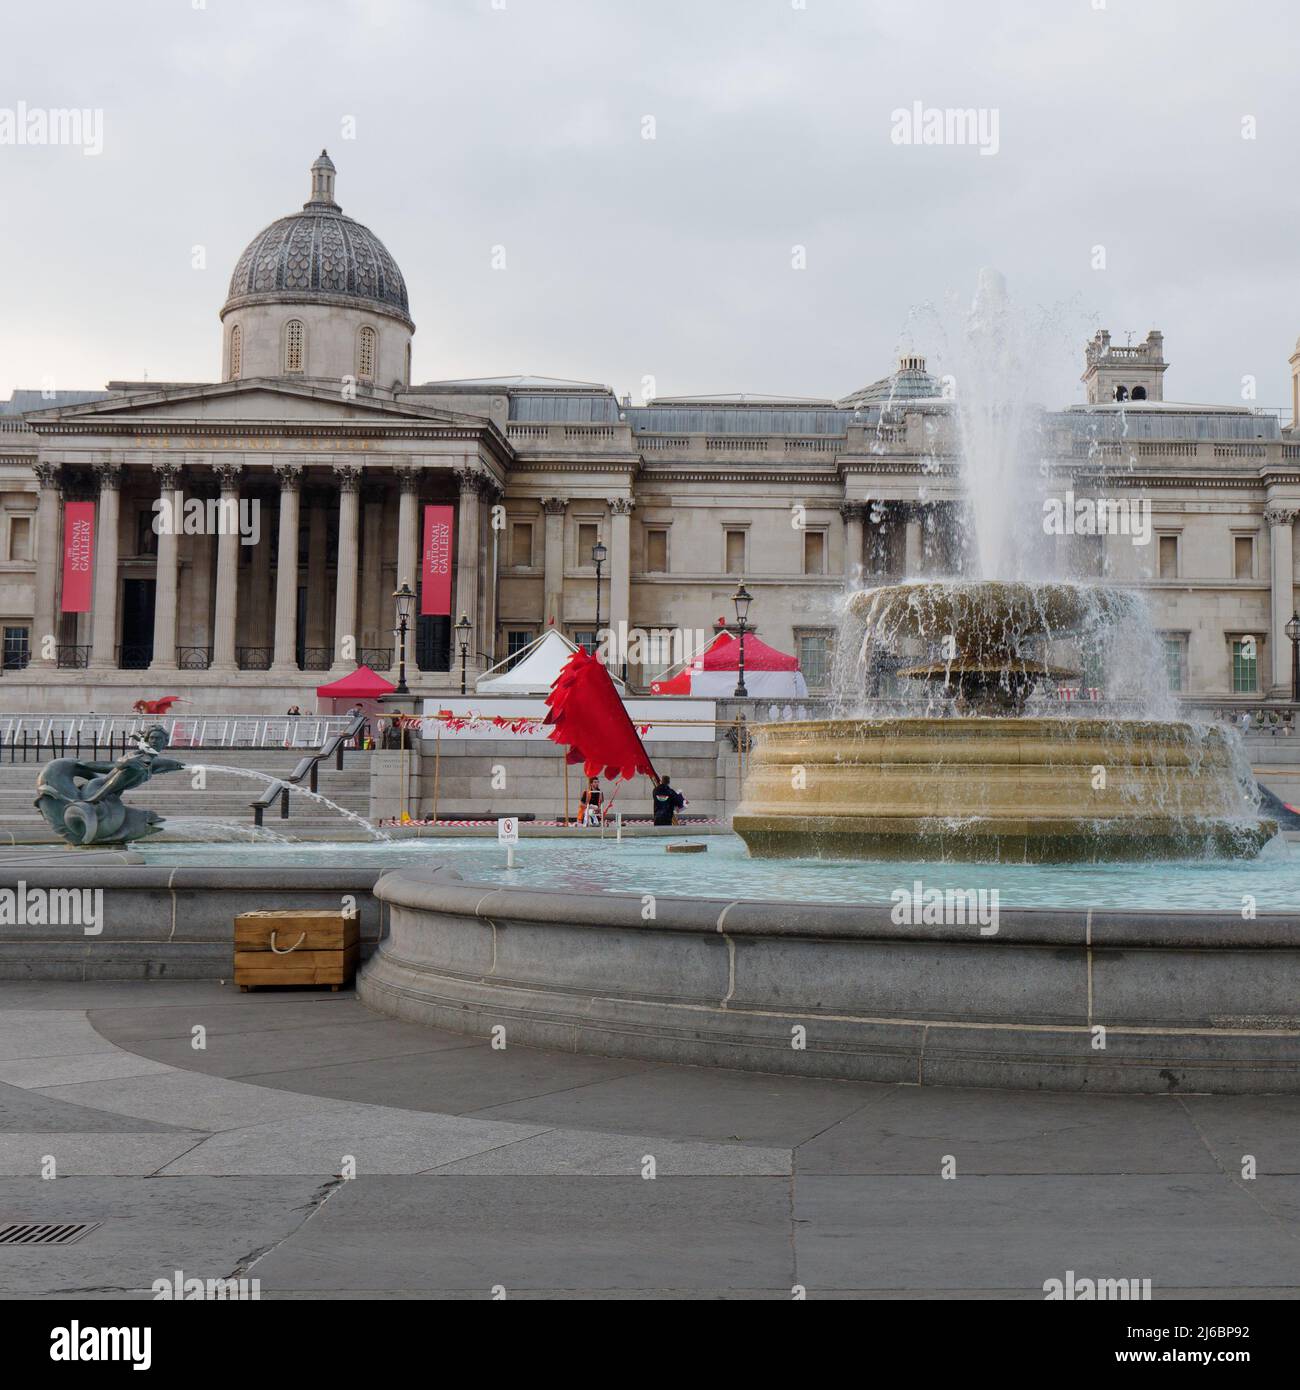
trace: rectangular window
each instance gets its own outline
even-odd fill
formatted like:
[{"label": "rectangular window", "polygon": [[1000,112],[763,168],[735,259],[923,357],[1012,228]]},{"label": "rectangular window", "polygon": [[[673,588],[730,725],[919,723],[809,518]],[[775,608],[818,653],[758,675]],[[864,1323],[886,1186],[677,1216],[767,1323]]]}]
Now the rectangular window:
[{"label": "rectangular window", "polygon": [[1163,640],[1168,691],[1174,693],[1182,692],[1186,685],[1186,639],[1180,636],[1165,636]]},{"label": "rectangular window", "polygon": [[826,535],[823,531],[805,530],[804,538],[803,572],[807,575],[821,575],[825,573]]},{"label": "rectangular window", "polygon": [[150,508],[143,508],[137,515],[136,554],[142,556],[156,554],[158,537],[153,528],[156,513]]},{"label": "rectangular window", "polygon": [[520,652],[534,640],[534,634],[531,630],[517,629],[508,629],[506,633],[506,644],[507,670],[515,665],[519,657]]},{"label": "rectangular window", "polygon": [[597,645],[595,629],[575,630],[571,635],[575,644],[580,647],[590,655],[595,655]]},{"label": "rectangular window", "polygon": [[1232,693],[1254,694],[1258,691],[1257,678],[1257,643],[1254,637],[1247,636],[1232,641]]},{"label": "rectangular window", "polygon": [[744,574],[746,567],[746,531],[739,529],[725,531],[725,561],[727,574]]},{"label": "rectangular window", "polygon": [[31,546],[31,518],[26,516],[12,516],[10,520],[8,550],[8,560],[13,561],[26,561],[32,559]]},{"label": "rectangular window", "polygon": [[29,629],[21,626],[5,626],[3,630],[3,670],[18,670],[26,668],[30,660]]},{"label": "rectangular window", "polygon": [[1159,564],[1158,577],[1162,579],[1176,579],[1178,575],[1178,536],[1159,536]]},{"label": "rectangular window", "polygon": [[577,554],[576,565],[581,568],[594,567],[592,552],[598,540],[599,533],[596,523],[579,523],[577,530]]},{"label": "rectangular window", "polygon": [[532,566],[532,550],[533,528],[530,522],[516,522],[512,524],[510,562],[511,566],[517,568],[527,568]]},{"label": "rectangular window", "polygon": [[668,573],[668,533],[666,529],[646,530],[646,543],[645,572],[650,573]]},{"label": "rectangular window", "polygon": [[807,684],[810,688],[824,687],[829,681],[829,660],[830,644],[829,637],[826,633],[802,634],[798,638],[798,653],[801,669]]},{"label": "rectangular window", "polygon": [[1254,577],[1254,542],[1252,537],[1246,536],[1235,536],[1234,541],[1234,577],[1238,579],[1250,579]]}]

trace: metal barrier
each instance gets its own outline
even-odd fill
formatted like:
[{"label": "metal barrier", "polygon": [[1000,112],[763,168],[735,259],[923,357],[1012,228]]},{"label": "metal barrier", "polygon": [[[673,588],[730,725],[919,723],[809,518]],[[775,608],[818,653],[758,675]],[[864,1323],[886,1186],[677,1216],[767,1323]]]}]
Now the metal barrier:
[{"label": "metal barrier", "polygon": [[308,790],[315,795],[318,789],[318,767],[321,760],[334,756],[337,770],[342,770],[344,749],[348,742],[358,737],[367,724],[367,715],[361,714],[343,720],[344,727],[328,737],[319,749],[302,758],[288,777],[271,785],[249,804],[253,812],[254,827],[262,827],[265,812],[278,797],[280,804],[280,819],[288,819],[290,812],[290,789],[292,785],[301,785],[304,776],[308,779]]},{"label": "metal barrier", "polygon": [[0,759],[7,753],[10,762],[33,755],[57,756],[101,749],[123,748],[146,729],[159,724],[166,730],[172,748],[315,749],[323,746],[351,725],[348,716],[183,716],[132,715],[87,716],[27,715],[0,716]]}]

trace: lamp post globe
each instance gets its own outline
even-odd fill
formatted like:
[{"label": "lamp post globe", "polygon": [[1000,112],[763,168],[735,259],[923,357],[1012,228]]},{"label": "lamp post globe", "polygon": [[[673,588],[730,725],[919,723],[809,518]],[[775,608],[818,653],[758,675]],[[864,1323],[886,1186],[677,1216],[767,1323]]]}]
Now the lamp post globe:
[{"label": "lamp post globe", "polygon": [[467,662],[472,626],[466,614],[462,614],[461,618],[455,626],[455,632],[458,640],[461,665],[461,679],[460,683],[462,696],[467,693]]},{"label": "lamp post globe", "polygon": [[747,617],[752,597],[745,588],[742,581],[733,597],[733,602],[736,612],[739,642],[738,663],[738,681],[734,694],[736,698],[746,698],[748,694],[744,679],[745,634],[748,628]]}]

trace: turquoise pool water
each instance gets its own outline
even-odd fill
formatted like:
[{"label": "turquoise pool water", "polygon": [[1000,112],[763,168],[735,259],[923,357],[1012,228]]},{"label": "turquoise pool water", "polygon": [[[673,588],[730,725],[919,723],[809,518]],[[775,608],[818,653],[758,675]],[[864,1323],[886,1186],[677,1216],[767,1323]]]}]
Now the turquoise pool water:
[{"label": "turquoise pool water", "polygon": [[471,837],[367,843],[140,843],[136,847],[150,863],[242,868],[252,866],[447,866],[476,881],[521,886],[717,898],[755,897],[792,901],[889,902],[894,891],[920,880],[927,888],[998,889],[1000,907],[1162,909],[1240,912],[1248,894],[1259,912],[1300,912],[1300,846],[1276,838],[1256,860],[1188,861],[1095,865],[1003,865],[946,863],[882,863],[835,860],[751,860],[738,836],[701,836],[708,849],[700,854],[669,854],[663,838],[613,840],[594,835],[522,840],[516,849],[516,869],[505,868],[506,852],[495,840]]}]

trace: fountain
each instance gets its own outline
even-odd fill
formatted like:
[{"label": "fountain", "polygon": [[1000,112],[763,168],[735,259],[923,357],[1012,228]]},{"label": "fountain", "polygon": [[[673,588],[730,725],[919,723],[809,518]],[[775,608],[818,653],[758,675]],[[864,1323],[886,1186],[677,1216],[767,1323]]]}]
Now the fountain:
[{"label": "fountain", "polygon": [[160,755],[169,742],[165,729],[155,724],[138,738],[136,752],[125,753],[113,762],[85,761],[75,757],[54,759],[44,766],[37,778],[35,805],[52,829],[69,844],[78,847],[120,846],[159,833],[165,820],[152,810],[124,806],[121,794],[147,782],[154,774],[182,770],[185,764]]},{"label": "fountain", "polygon": [[1080,714],[1088,701],[1032,709],[1036,688],[1078,676],[1079,668],[1052,655],[1064,641],[1143,619],[1138,596],[1105,586],[1059,583],[934,581],[884,586],[851,595],[848,612],[865,623],[863,664],[892,658],[895,678],[928,683],[936,691],[924,716],[811,720],[762,728],[734,825],[752,855],[1029,862],[1255,855],[1276,832],[1276,823],[1258,817],[1252,785],[1224,729],[1181,721]]},{"label": "fountain", "polygon": [[[850,647],[855,625],[864,632],[856,672],[861,686],[845,717],[757,727],[758,741],[733,826],[754,856],[1038,862],[1256,855],[1278,827],[1258,814],[1258,788],[1225,729],[1175,718],[1170,699],[1143,678],[1159,676],[1155,634],[1140,595],[1104,583],[1063,581],[1061,560],[1043,526],[1043,452],[1025,396],[1025,366],[1038,356],[1009,306],[1001,276],[985,271],[960,340],[957,402],[966,497],[965,532],[951,548],[971,575],[864,588],[847,596],[842,636]],[[1106,705],[1055,698],[1057,689],[1109,655],[1106,692]],[[912,690],[901,715],[873,690],[885,677]]]}]

